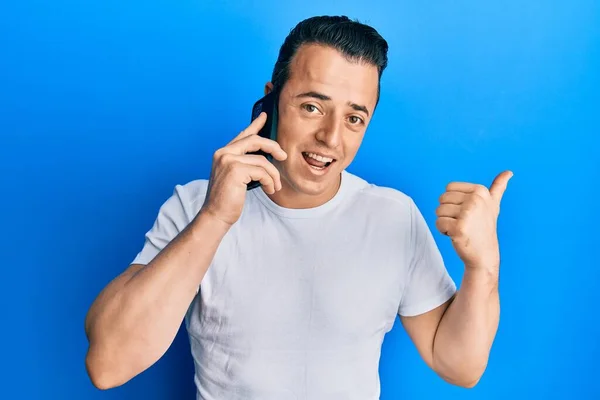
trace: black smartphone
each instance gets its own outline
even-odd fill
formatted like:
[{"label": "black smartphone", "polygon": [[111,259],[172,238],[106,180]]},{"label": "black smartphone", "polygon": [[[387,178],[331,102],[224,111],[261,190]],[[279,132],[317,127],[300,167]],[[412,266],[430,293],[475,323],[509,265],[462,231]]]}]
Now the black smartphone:
[{"label": "black smartphone", "polygon": [[[277,136],[278,112],[277,108],[278,106],[278,96],[276,91],[271,91],[255,103],[252,109],[251,122],[255,119],[264,111],[267,115],[267,120],[264,125],[258,133],[258,135],[271,140],[276,140]],[[272,155],[259,150],[259,151],[248,153],[253,154],[261,155],[267,158],[267,160],[272,161]],[[247,186],[247,190],[251,190],[260,186],[260,181],[251,181]]]}]

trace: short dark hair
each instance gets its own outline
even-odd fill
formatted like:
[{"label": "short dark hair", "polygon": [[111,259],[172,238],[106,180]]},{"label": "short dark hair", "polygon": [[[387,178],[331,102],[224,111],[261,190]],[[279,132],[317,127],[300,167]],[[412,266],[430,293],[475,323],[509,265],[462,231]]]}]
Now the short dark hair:
[{"label": "short dark hair", "polygon": [[289,70],[292,59],[303,44],[319,44],[332,47],[347,57],[351,61],[364,62],[377,66],[379,78],[378,82],[377,103],[379,102],[379,86],[382,74],[387,66],[388,60],[387,55],[388,45],[385,39],[371,26],[361,23],[357,20],[352,20],[345,16],[316,16],[304,20],[297,24],[289,33],[280,49],[278,58],[273,71],[271,80],[276,90],[281,90],[289,78]]}]

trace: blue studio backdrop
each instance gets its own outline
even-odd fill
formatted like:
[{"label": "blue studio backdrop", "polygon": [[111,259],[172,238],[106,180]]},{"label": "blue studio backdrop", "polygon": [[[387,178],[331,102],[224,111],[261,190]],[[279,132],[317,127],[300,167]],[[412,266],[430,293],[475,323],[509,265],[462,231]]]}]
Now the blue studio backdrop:
[{"label": "blue studio backdrop", "polygon": [[122,387],[107,391],[95,390],[87,377],[83,363],[87,345],[83,324],[86,312],[98,292],[133,260],[162,203],[177,184],[208,176],[212,154],[248,124],[252,103],[262,95],[284,37],[299,20],[319,14],[344,14],[373,25],[390,42],[389,67],[383,75],[381,101],[358,156],[349,170],[375,183],[398,188],[414,198],[427,219],[453,278],[459,285],[464,270],[448,239],[436,231],[434,210],[447,182],[459,180],[489,185],[497,174],[508,168],[515,172],[503,199],[499,225],[502,258],[500,291],[502,308],[500,327],[485,376],[473,390],[447,385],[425,366],[398,321],[384,341],[380,367],[382,399],[600,399],[597,376],[600,353],[600,324],[597,311],[599,218],[600,150],[600,2],[594,0],[481,2],[361,1],[300,2],[264,1],[52,1],[24,0],[0,4],[0,187],[1,231],[3,372],[0,399],[194,399],[192,360],[183,328],[167,353],[157,364]]}]

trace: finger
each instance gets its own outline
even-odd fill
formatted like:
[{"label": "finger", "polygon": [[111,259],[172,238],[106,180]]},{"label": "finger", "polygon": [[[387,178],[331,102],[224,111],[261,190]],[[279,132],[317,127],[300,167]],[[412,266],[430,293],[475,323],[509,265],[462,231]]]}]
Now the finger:
[{"label": "finger", "polygon": [[242,156],[236,155],[232,155],[230,159],[234,162],[244,163],[242,164],[257,166],[263,168],[271,177],[274,183],[274,190],[281,190],[282,185],[281,184],[280,172],[276,167],[263,156],[259,155],[251,155],[247,154]]},{"label": "finger", "polygon": [[253,181],[259,181],[266,193],[272,194],[275,193],[275,184],[270,174],[262,167],[253,165],[245,164],[244,167],[245,174],[243,178],[246,185]]},{"label": "finger", "polygon": [[445,217],[439,217],[436,221],[436,227],[440,232],[441,233],[447,236],[453,236],[455,232],[457,221],[455,218]]},{"label": "finger", "polygon": [[472,183],[466,182],[450,182],[446,187],[446,191],[451,192],[449,191],[453,191],[465,193],[470,193],[475,191],[478,185]]},{"label": "finger", "polygon": [[243,155],[247,153],[254,152],[261,150],[269,154],[273,155],[274,158],[281,161],[287,159],[287,154],[276,141],[255,135],[250,135],[235,142],[227,146],[230,153],[238,155]]},{"label": "finger", "polygon": [[443,204],[436,208],[436,215],[439,217],[443,217],[458,218],[459,215],[462,209],[460,205],[450,204]]},{"label": "finger", "polygon": [[459,205],[463,203],[467,195],[466,193],[456,191],[452,191],[450,192],[446,192],[441,195],[438,201],[442,204],[455,204]]},{"label": "finger", "polygon": [[265,124],[267,120],[267,115],[265,112],[261,112],[258,117],[253,120],[248,127],[241,131],[234,139],[228,143],[231,144],[239,140],[249,136],[257,134],[260,130]]},{"label": "finger", "polygon": [[499,205],[507,186],[509,181],[513,175],[512,171],[504,171],[497,176],[490,187],[490,194],[497,202]]}]

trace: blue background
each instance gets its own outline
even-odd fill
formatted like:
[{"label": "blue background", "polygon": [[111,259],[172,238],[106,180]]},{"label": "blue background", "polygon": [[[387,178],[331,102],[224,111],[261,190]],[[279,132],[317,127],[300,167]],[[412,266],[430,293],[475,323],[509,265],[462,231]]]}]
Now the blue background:
[{"label": "blue background", "polygon": [[503,200],[499,226],[503,263],[501,271],[502,320],[486,374],[475,389],[467,390],[447,385],[424,365],[398,322],[384,342],[381,363],[382,399],[411,399],[600,398],[597,376],[600,353],[600,324],[597,311],[598,267],[600,155],[600,2],[592,0],[479,2],[329,1],[327,7],[313,2],[235,1],[38,1],[3,2],[0,8],[0,187],[1,227],[3,380],[0,397],[8,399],[192,399],[194,395],[192,362],[184,330],[160,362],[122,387],[104,393],[92,387],[83,368],[87,343],[82,326],[86,311],[99,291],[134,258],[162,203],[177,184],[208,175],[212,154],[248,123],[252,103],[261,96],[284,37],[299,20],[317,14],[345,14],[375,26],[390,44],[389,67],[383,77],[381,102],[358,155],[349,170],[378,184],[393,186],[411,195],[425,214],[454,279],[460,284],[463,269],[447,238],[434,230],[436,200],[451,179],[488,184],[504,168],[515,171]]}]

